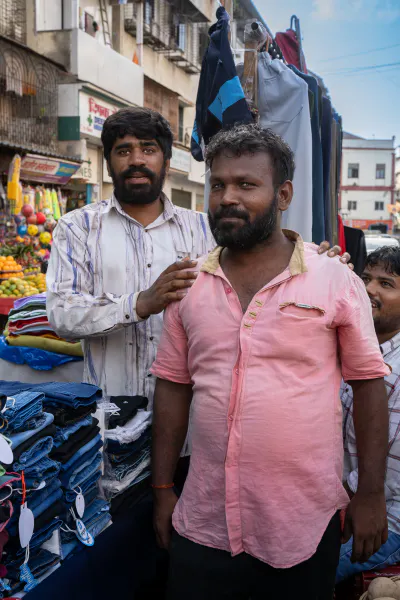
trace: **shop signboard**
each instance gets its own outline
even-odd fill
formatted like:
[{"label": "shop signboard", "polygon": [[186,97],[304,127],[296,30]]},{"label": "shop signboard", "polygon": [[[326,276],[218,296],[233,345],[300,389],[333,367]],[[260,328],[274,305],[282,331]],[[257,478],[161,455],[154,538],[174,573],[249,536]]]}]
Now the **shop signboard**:
[{"label": "shop signboard", "polygon": [[20,176],[22,180],[61,185],[65,185],[80,167],[80,164],[55,158],[27,154],[22,159]]},{"label": "shop signboard", "polygon": [[101,138],[101,134],[105,120],[112,114],[118,111],[120,108],[106,101],[80,91],[79,99],[80,129],[81,133],[90,135],[97,138]]},{"label": "shop signboard", "polygon": [[83,161],[78,171],[74,175],[72,179],[75,180],[82,180],[86,183],[91,184],[99,184],[98,167],[99,166],[98,159],[98,155],[99,149],[95,148],[87,148],[87,160]]},{"label": "shop signboard", "polygon": [[174,146],[172,150],[172,156],[170,164],[170,168],[177,170],[187,173],[189,173],[190,169],[190,152],[177,148]]}]

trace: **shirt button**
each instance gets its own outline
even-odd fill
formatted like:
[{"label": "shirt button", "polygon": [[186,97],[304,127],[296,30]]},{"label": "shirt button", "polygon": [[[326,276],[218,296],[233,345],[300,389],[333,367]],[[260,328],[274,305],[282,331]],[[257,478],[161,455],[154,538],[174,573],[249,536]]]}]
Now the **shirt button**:
[{"label": "shirt button", "polygon": [[148,340],[153,341],[154,339],[154,337],[152,336],[148,338],[150,339]]},{"label": "shirt button", "polygon": [[233,415],[229,415],[229,420],[232,421],[233,421]]},{"label": "shirt button", "polygon": [[235,369],[236,376],[237,375],[239,375],[239,369]]},{"label": "shirt button", "polygon": [[130,315],[126,314],[125,317],[126,319],[130,319]]},{"label": "shirt button", "polygon": [[151,268],[152,265],[150,263],[146,265],[148,266],[146,267]]},{"label": "shirt button", "polygon": [[229,294],[232,292],[231,288],[226,288],[226,293]]},{"label": "shirt button", "polygon": [[146,376],[151,377],[153,375],[150,373]]}]

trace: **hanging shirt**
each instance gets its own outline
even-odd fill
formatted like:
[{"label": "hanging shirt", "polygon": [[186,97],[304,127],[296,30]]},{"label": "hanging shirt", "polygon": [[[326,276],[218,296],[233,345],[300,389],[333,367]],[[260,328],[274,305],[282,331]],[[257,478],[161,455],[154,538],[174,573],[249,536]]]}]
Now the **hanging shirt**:
[{"label": "hanging shirt", "polygon": [[[393,371],[385,377],[385,383],[388,399],[389,421],[389,436],[388,455],[385,479],[385,494],[389,529],[400,536],[400,473],[399,469],[400,453],[400,333],[380,346],[383,358]],[[341,389],[341,397],[343,408],[344,471],[344,479],[354,494],[357,490],[358,484],[358,465],[356,440],[353,417],[353,395],[352,388],[343,381]]]},{"label": "hanging shirt", "polygon": [[315,241],[312,237],[312,224],[313,220],[312,205],[312,143],[308,89],[308,85],[279,60],[272,60],[268,53],[260,53],[258,61],[258,104],[260,125],[264,128],[269,128],[283,138],[289,145],[294,153],[296,167],[293,181],[294,193],[293,199],[289,208],[282,216],[282,226],[299,232],[304,239]]},{"label": "hanging shirt", "polygon": [[[295,31],[289,28],[286,32],[280,32],[276,33],[276,41],[285,59],[288,64],[292,64],[301,70],[300,59],[300,49],[298,40]],[[304,69],[304,73],[307,73],[306,61],[305,60],[304,54],[301,50],[302,54],[302,58]]]},{"label": "hanging shirt", "polygon": [[191,143],[191,151],[194,158],[199,161],[203,161],[203,147],[208,144],[210,139],[222,128],[237,123],[248,123],[253,121],[252,116],[247,104],[245,97],[235,66],[228,36],[229,30],[229,15],[222,6],[217,9],[216,15],[218,20],[209,30],[210,42],[202,62],[196,105],[196,114]]},{"label": "hanging shirt", "polygon": [[211,253],[202,265],[197,280],[180,304],[171,304],[166,311],[162,338],[152,372],[159,378],[183,384],[194,384],[191,411],[192,454],[189,475],[173,516],[173,526],[180,535],[200,544],[238,554],[245,552],[277,568],[289,568],[313,556],[333,515],[348,504],[348,497],[342,485],[343,456],[342,435],[342,410],[339,393],[342,375],[347,380],[383,378],[388,372],[379,349],[372,319],[371,307],[363,282],[337,259],[320,258],[316,246],[304,243],[295,233],[285,232],[296,244],[289,266],[255,295],[244,315],[239,299],[219,264],[221,248]]},{"label": "hanging shirt", "polygon": [[100,386],[106,396],[146,396],[151,405],[155,382],[149,371],[155,356],[162,328],[163,314],[156,314],[143,322],[136,313],[137,295],[151,286],[164,270],[178,259],[186,258],[197,259],[215,246],[205,215],[174,206],[163,194],[164,212],[152,224],[144,227],[125,213],[114,196],[110,200],[92,204],[63,216],[55,230],[47,278],[47,308],[49,320],[62,338],[82,339],[84,352],[84,381]]}]

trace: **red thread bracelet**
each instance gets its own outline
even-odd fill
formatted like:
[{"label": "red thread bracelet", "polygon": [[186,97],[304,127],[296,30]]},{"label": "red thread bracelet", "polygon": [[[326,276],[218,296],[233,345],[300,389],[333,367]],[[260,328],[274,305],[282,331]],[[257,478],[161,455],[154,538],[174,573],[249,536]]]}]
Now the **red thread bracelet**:
[{"label": "red thread bracelet", "polygon": [[154,489],[169,489],[173,488],[175,484],[173,483],[169,483],[171,484],[167,484],[159,485],[151,484],[151,487]]}]

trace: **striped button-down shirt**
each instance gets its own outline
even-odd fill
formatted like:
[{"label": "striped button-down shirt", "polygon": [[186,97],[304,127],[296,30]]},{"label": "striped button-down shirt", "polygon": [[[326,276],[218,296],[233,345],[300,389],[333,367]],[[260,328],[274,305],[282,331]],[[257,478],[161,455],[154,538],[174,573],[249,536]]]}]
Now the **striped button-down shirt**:
[{"label": "striped button-down shirt", "polygon": [[[385,483],[385,494],[387,507],[389,527],[391,531],[400,534],[400,332],[390,340],[381,345],[381,351],[385,361],[391,368],[392,372],[384,378],[388,397],[389,421],[389,437],[388,456]],[[353,399],[352,388],[347,383],[342,383],[341,394],[343,409],[344,460],[344,478],[352,491],[356,493],[358,482],[358,467],[356,441],[353,418]]]},{"label": "striped button-down shirt", "polygon": [[163,314],[153,315],[145,321],[138,318],[135,308],[138,294],[150,287],[164,270],[178,259],[188,257],[195,260],[215,247],[205,215],[174,206],[163,194],[164,211],[157,220],[145,227],[127,215],[113,196],[110,200],[86,206],[63,217],[55,230],[51,256],[47,277],[47,308],[49,320],[62,338],[83,340],[84,352],[84,381],[100,386],[105,395],[142,395],[148,397],[151,406],[155,382],[149,371],[154,360],[162,329]]}]

